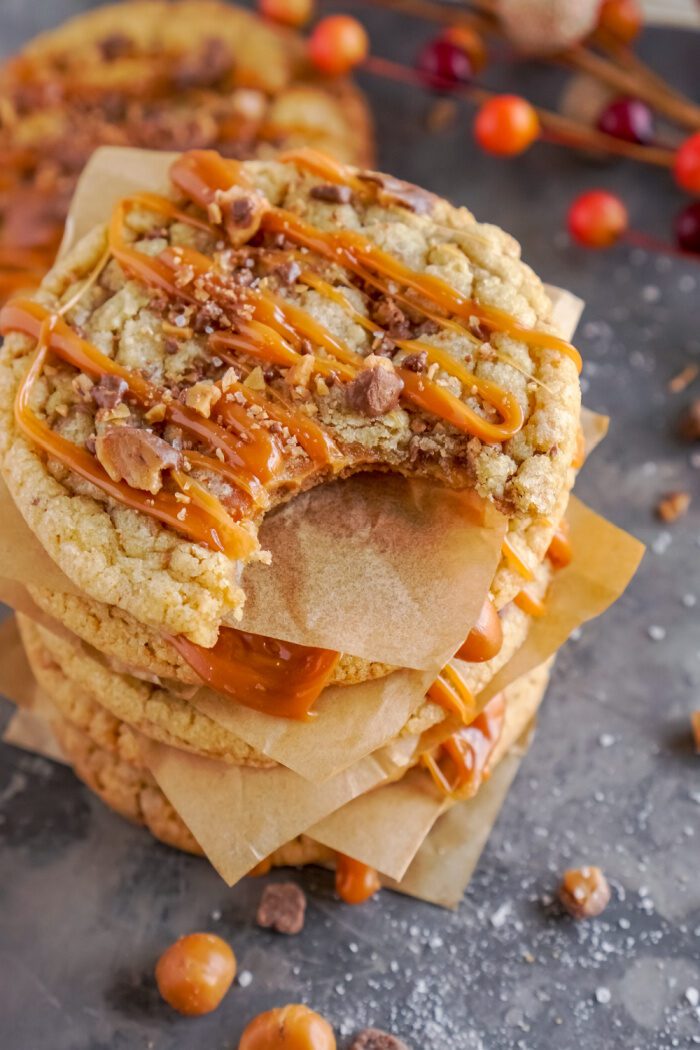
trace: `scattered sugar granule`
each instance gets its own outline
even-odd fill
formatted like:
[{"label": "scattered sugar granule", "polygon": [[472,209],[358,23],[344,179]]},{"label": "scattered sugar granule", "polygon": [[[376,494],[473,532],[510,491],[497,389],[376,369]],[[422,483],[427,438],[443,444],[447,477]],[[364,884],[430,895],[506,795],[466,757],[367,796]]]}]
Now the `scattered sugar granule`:
[{"label": "scattered sugar granule", "polygon": [[246,970],[242,970],[238,975],[237,982],[240,987],[244,988],[249,987],[253,980],[253,976],[251,972]]},{"label": "scattered sugar granule", "polygon": [[650,625],[647,631],[649,638],[653,641],[658,642],[664,640],[666,636],[666,629],[660,625]]},{"label": "scattered sugar granule", "polygon": [[595,994],[595,998],[598,1003],[604,1005],[610,1003],[611,999],[611,993],[609,988],[601,986],[596,989]]}]

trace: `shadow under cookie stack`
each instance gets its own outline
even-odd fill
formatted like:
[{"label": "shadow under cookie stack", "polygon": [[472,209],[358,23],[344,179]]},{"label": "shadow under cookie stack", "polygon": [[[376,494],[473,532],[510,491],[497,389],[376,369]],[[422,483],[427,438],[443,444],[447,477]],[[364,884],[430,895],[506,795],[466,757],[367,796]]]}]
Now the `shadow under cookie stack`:
[{"label": "shadow under cookie stack", "polygon": [[98,153],[83,178],[81,200],[99,195],[106,223],[85,233],[44,280],[37,298],[12,301],[1,312],[0,421],[7,552],[0,567],[36,683],[32,715],[50,723],[63,755],[81,779],[112,808],[172,846],[206,855],[228,884],[278,865],[318,863],[333,867],[339,897],[359,904],[384,884],[450,907],[458,902],[529,738],[554,655],[571,631],[609,606],[624,588],[640,557],[639,545],[569,496],[577,471],[604,425],[580,410],[577,352],[556,326],[550,296],[506,234],[416,187],[303,148],[273,160],[236,162],[209,151],[144,158],[152,174],[126,197],[115,189],[136,170],[133,151]]}]

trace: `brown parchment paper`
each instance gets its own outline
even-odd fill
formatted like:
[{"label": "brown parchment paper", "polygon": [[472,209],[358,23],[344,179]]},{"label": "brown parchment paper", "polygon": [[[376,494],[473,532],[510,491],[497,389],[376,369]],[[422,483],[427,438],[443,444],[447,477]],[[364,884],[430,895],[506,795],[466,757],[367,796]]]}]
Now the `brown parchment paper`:
[{"label": "brown parchment paper", "polygon": [[511,751],[500,763],[474,798],[454,805],[439,818],[423,843],[403,878],[399,882],[384,878],[383,885],[404,894],[450,909],[458,906],[476,868],[480,857],[497,819],[530,741],[531,734],[528,730]]},{"label": "brown parchment paper", "polygon": [[319,786],[310,783],[287,769],[279,767],[267,770],[231,766],[185,753],[165,745],[145,742],[143,759],[159,786],[186,824],[214,867],[230,886],[237,881],[261,860],[337,808],[388,779],[399,776],[417,752],[420,738],[405,737],[378,751]]},{"label": "brown parchment paper", "polygon": [[[415,767],[397,782],[377,788],[354,800],[308,830],[307,834],[328,847],[347,854],[378,870],[381,874],[396,879],[401,879],[436,820],[453,804],[437,790],[428,772],[423,767]],[[505,690],[506,708],[503,730],[489,764],[490,776],[532,721],[544,696],[549,673],[547,664]]]}]

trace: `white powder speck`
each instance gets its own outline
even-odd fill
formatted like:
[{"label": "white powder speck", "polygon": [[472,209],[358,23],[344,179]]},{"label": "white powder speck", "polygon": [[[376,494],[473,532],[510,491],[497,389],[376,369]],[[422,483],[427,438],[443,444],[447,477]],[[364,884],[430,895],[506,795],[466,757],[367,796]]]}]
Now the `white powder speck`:
[{"label": "white powder speck", "polygon": [[490,917],[490,921],[494,928],[500,928],[504,926],[507,920],[511,910],[511,906],[510,902],[504,902]]},{"label": "white powder speck", "polygon": [[672,537],[669,531],[661,531],[654,539],[651,544],[651,548],[655,554],[663,555],[670,546],[672,542]]},{"label": "white powder speck", "polygon": [[664,640],[666,636],[666,630],[663,626],[657,625],[650,625],[646,632],[652,641],[658,642]]},{"label": "white powder speck", "polygon": [[595,994],[595,998],[598,1003],[604,1005],[610,1003],[611,999],[611,993],[608,987],[601,986],[596,989]]},{"label": "white powder speck", "polygon": [[579,626],[571,632],[570,636],[570,640],[575,642],[579,640],[582,636],[582,630]]},{"label": "white powder speck", "polygon": [[692,1007],[697,1007],[700,1003],[700,991],[692,986],[686,989],[685,994],[685,998]]},{"label": "white powder speck", "polygon": [[615,744],[616,740],[614,736],[610,734],[602,734],[599,738],[599,743],[601,747],[608,748]]},{"label": "white powder speck", "polygon": [[211,919],[214,921],[218,921],[222,918],[222,913],[220,909],[216,909],[211,912]]},{"label": "white powder speck", "polygon": [[358,953],[359,949],[359,948],[358,944],[354,942],[350,942],[348,946],[350,952],[354,954]]},{"label": "white powder speck", "polygon": [[678,283],[679,290],[686,293],[694,290],[696,286],[696,280],[691,274],[681,276]]},{"label": "white powder speck", "polygon": [[697,596],[691,593],[687,593],[682,596],[681,601],[683,605],[687,608],[691,608],[695,606],[697,602]]},{"label": "white powder speck", "polygon": [[242,970],[238,975],[237,982],[241,988],[245,988],[251,985],[253,980],[253,976],[251,972],[246,970]]},{"label": "white powder speck", "polygon": [[651,285],[646,285],[642,290],[642,297],[645,302],[654,303],[660,299],[661,295],[661,291],[657,286]]}]

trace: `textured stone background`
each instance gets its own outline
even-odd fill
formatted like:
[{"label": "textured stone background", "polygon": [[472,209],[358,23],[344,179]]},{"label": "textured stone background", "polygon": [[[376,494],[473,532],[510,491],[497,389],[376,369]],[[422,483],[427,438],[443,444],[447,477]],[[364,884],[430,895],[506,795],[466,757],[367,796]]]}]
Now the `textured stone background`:
[{"label": "textured stone background", "polygon": [[[698,309],[699,265],[623,247],[595,256],[570,246],[563,231],[566,205],[577,192],[598,183],[624,194],[636,225],[662,237],[682,200],[666,174],[630,164],[600,166],[552,146],[538,146],[521,159],[502,163],[479,154],[471,143],[467,111],[450,131],[430,136],[422,129],[431,103],[426,94],[365,77],[377,118],[381,166],[470,206],[478,217],[498,222],[522,240],[525,256],[544,279],[570,287],[588,301],[578,336],[588,406],[614,416],[610,436],[588,465],[578,487],[578,494],[651,547],[635,582],[615,608],[569,643],[560,656],[536,737],[460,910],[453,915],[388,894],[358,910],[336,903],[329,874],[313,870],[296,876],[310,895],[304,934],[288,941],[257,930],[250,921],[262,884],[251,879],[230,892],[202,862],[175,854],[108,813],[63,768],[4,747],[0,777],[0,1026],[5,1050],[84,1050],[233,1048],[246,1019],[272,1005],[301,999],[321,1010],[345,1036],[368,1021],[393,1029],[414,1047],[459,1050],[610,1050],[656,1050],[700,1044],[700,1015],[692,1004],[700,984],[700,777],[689,739],[688,712],[699,706],[700,654],[700,455],[673,437],[674,420],[696,390],[670,396],[665,383],[690,361],[700,360]],[[197,1022],[181,1020],[160,1003],[150,977],[155,956],[175,935],[207,927],[229,938],[251,983],[233,990],[220,1012]],[[599,922],[574,926],[549,903],[559,872],[571,862],[598,862],[614,885],[614,902]],[[650,30],[641,51],[679,84],[697,92],[700,35]],[[53,0],[43,5],[4,0],[0,14],[2,50],[90,4]],[[378,52],[409,62],[430,28],[362,6]],[[553,70],[522,68],[490,79],[553,103],[562,77]],[[687,518],[666,530],[652,516],[657,496],[674,487],[692,491],[695,501]]]}]

